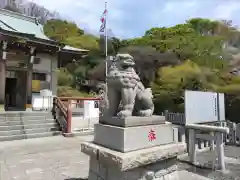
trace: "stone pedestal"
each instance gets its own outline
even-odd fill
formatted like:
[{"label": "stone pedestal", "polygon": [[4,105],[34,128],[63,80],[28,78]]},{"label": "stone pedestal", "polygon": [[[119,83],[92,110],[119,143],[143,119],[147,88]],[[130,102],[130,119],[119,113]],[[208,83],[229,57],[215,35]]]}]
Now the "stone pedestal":
[{"label": "stone pedestal", "polygon": [[[104,124],[96,124],[94,128],[94,142],[86,142],[81,145],[81,151],[90,156],[90,167],[88,180],[144,180],[149,180],[162,177],[176,170],[177,170],[177,156],[186,152],[185,143],[178,143],[178,132],[174,125],[170,123],[166,123],[164,119],[160,116],[156,116],[152,117],[128,117],[136,121],[114,119],[119,121],[117,122],[113,122],[105,119]],[[103,123],[102,119],[100,122]]]},{"label": "stone pedestal", "polygon": [[89,175],[88,180],[148,180],[152,180],[163,177],[168,174],[178,169],[176,164],[177,160],[177,155],[183,154],[186,149],[185,144],[181,143],[176,143],[154,147],[135,151],[126,153],[119,152],[91,143],[86,142],[81,145],[82,152],[90,156],[90,164]]},{"label": "stone pedestal", "polygon": [[126,128],[115,126],[100,124],[95,124],[94,131],[94,143],[120,152],[128,152],[146,148],[178,142],[178,131],[173,125],[168,123],[163,123],[165,124],[151,125],[131,127],[126,127]]}]

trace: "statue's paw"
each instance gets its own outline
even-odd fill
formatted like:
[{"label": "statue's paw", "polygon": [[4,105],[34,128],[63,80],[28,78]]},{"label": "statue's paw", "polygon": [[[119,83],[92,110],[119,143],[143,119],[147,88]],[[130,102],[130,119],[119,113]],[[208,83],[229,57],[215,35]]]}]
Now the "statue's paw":
[{"label": "statue's paw", "polygon": [[154,180],[155,179],[154,174],[156,174],[152,171],[148,171],[145,175],[145,179],[148,180]]},{"label": "statue's paw", "polygon": [[116,115],[120,118],[124,118],[132,115],[130,111],[125,110],[123,110],[121,111]]},{"label": "statue's paw", "polygon": [[148,110],[143,110],[139,111],[139,115],[142,116],[147,117],[152,116],[153,112],[151,109],[146,109]]}]

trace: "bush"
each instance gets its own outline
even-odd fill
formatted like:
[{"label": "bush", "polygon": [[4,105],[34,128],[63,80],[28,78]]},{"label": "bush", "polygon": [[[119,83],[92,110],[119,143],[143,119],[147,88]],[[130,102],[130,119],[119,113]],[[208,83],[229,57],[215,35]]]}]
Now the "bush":
[{"label": "bush", "polygon": [[71,88],[73,87],[65,86],[59,86],[57,90],[57,96],[64,97],[91,97],[94,95],[90,94],[84,92],[81,92],[76,89]]},{"label": "bush", "polygon": [[58,74],[58,85],[61,86],[71,86],[73,83],[73,76],[68,72],[66,68],[62,68],[57,72]]}]

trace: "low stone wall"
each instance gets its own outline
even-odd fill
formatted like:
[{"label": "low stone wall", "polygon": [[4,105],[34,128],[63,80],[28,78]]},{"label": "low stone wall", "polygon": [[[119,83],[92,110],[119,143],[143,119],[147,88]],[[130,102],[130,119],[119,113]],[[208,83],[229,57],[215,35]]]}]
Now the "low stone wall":
[{"label": "low stone wall", "polygon": [[182,154],[186,152],[186,148],[185,143],[176,143],[149,148],[126,153],[117,152],[102,146],[97,145],[93,143],[86,142],[81,145],[81,151],[86,154],[90,156],[90,164],[89,175],[88,180],[99,180],[97,179],[106,180],[150,180],[162,178],[172,172],[177,171],[177,156]]},{"label": "low stone wall", "polygon": [[73,117],[72,118],[72,122],[71,126],[72,128],[72,132],[76,131],[89,130],[94,128],[94,125],[98,123],[99,122],[99,118],[90,118],[84,119],[84,117],[82,116],[75,117],[77,116]]},{"label": "low stone wall", "polygon": [[153,178],[161,178],[177,170],[178,169],[177,164],[177,158],[175,157],[176,158],[172,158],[161,161],[160,162],[133,169],[128,171],[124,171],[124,172],[120,171],[118,167],[114,166],[105,166],[98,161],[98,160],[91,158],[90,163],[89,180],[96,180],[100,179],[105,180],[109,179],[110,180],[138,179],[144,179],[149,180]]}]

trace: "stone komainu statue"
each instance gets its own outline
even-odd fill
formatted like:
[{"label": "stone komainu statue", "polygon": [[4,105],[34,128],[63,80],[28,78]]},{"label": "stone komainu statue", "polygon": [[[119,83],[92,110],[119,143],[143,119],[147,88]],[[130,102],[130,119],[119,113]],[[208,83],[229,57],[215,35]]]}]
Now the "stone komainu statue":
[{"label": "stone komainu statue", "polygon": [[107,83],[108,105],[108,110],[107,112],[108,116],[117,116],[121,118],[132,116],[152,116],[154,109],[154,105],[152,99],[153,98],[151,89],[149,88],[145,89],[139,77],[134,68],[135,64],[133,57],[128,54],[117,54],[114,61],[110,62],[111,63],[108,69]]}]

